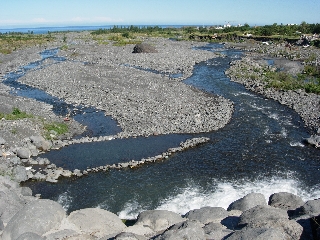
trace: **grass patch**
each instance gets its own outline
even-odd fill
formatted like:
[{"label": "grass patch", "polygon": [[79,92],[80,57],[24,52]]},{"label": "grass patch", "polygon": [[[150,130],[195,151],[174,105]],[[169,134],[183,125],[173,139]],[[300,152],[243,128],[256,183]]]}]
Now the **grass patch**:
[{"label": "grass patch", "polygon": [[1,119],[3,118],[7,120],[15,120],[27,118],[31,118],[35,117],[31,114],[27,114],[27,113],[22,111],[18,108],[13,108],[13,109],[12,113],[8,114],[2,113],[0,113],[0,117]]},{"label": "grass patch", "polygon": [[41,45],[54,40],[54,38],[50,35],[36,35],[30,34],[14,33],[11,33],[7,34],[0,34],[0,53],[5,54],[9,54],[18,49],[31,46]]},{"label": "grass patch", "polygon": [[44,123],[44,137],[47,139],[52,139],[52,135],[51,137],[52,131],[58,135],[61,135],[67,133],[69,130],[69,128],[67,124],[63,123],[54,122],[52,123]]},{"label": "grass patch", "polygon": [[320,77],[317,75],[310,75],[306,73],[300,74],[296,76],[283,72],[269,72],[267,73],[266,74],[266,80],[268,83],[267,87],[272,87],[279,90],[291,90],[304,89],[306,92],[311,93],[320,94]]},{"label": "grass patch", "polygon": [[55,132],[59,135],[61,135],[67,133],[69,129],[67,124],[63,123],[59,123],[55,122],[53,123],[44,123],[44,128],[46,132],[46,136],[49,135],[50,135],[50,131],[54,131]]}]

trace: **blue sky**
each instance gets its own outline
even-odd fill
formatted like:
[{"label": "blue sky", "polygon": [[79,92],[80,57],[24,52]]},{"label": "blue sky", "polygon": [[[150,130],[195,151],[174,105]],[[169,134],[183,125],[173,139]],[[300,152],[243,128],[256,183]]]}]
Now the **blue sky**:
[{"label": "blue sky", "polygon": [[147,25],[209,25],[224,24],[228,22],[233,25],[247,23],[251,26],[277,23],[279,24],[300,23],[305,20],[308,23],[320,23],[320,0],[227,0],[222,0],[218,1],[214,0],[115,0],[111,1],[107,0],[0,0],[0,28],[25,27],[60,26],[81,26],[88,25],[92,26],[97,25]]}]

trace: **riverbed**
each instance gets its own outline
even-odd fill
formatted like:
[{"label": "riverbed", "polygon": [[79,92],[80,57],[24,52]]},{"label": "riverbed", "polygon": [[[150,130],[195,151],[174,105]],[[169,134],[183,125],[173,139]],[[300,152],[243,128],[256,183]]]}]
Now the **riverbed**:
[{"label": "riverbed", "polygon": [[135,169],[115,170],[99,173],[93,173],[81,178],[62,179],[56,184],[41,182],[28,182],[24,185],[31,187],[34,193],[41,193],[42,198],[48,198],[58,201],[70,212],[77,209],[89,207],[101,207],[117,214],[122,218],[135,218],[140,211],[150,209],[165,209],[183,214],[192,209],[208,206],[220,206],[226,208],[233,201],[251,192],[261,192],[267,197],[275,192],[291,192],[307,200],[320,197],[320,161],[319,150],[303,143],[303,139],[309,136],[308,130],[297,113],[279,103],[248,91],[241,85],[231,81],[224,73],[231,61],[241,57],[242,51],[231,49],[226,49],[220,44],[205,45],[205,50],[217,53],[221,56],[195,65],[192,75],[183,82],[207,93],[221,96],[232,101],[234,105],[234,111],[230,122],[224,127],[216,131],[195,134],[171,134],[123,139],[99,143],[77,144],[42,155],[63,168],[78,168],[83,169],[97,165],[126,161],[130,159],[138,160],[145,157],[154,156],[168,148],[178,146],[179,142],[191,137],[204,136],[211,139],[208,143],[173,155],[162,161],[145,165]]}]

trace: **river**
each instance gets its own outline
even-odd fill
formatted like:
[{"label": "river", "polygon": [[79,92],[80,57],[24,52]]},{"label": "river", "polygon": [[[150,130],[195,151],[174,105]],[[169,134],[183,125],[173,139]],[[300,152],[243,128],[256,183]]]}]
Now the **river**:
[{"label": "river", "polygon": [[[219,52],[222,56],[196,65],[192,76],[183,81],[207,92],[220,95],[233,101],[235,109],[231,121],[224,128],[214,132],[198,134],[177,134],[116,140],[96,143],[76,144],[57,151],[51,151],[43,155],[58,166],[70,169],[97,166],[157,155],[170,147],[177,147],[181,141],[191,137],[204,136],[211,139],[208,143],[173,155],[167,159],[156,163],[147,164],[135,169],[117,170],[90,174],[82,178],[62,179],[56,184],[44,182],[28,182],[23,185],[32,187],[33,193],[41,193],[42,198],[47,198],[59,201],[68,212],[87,207],[100,207],[115,213],[126,219],[135,218],[142,210],[164,209],[183,214],[192,209],[208,206],[218,206],[226,208],[233,201],[251,192],[258,192],[264,194],[267,200],[272,193],[285,191],[296,194],[307,200],[320,197],[320,157],[319,150],[303,143],[303,138],[308,138],[309,134],[298,114],[274,101],[246,90],[242,85],[233,82],[223,73],[229,66],[230,61],[241,57],[241,51],[223,48],[221,44],[208,44],[203,50]],[[111,126],[112,131],[118,131]]]}]

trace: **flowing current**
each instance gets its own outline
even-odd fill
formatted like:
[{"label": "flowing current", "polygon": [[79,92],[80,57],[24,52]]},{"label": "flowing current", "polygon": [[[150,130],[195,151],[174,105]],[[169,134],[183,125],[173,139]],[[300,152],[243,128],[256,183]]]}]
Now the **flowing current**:
[{"label": "flowing current", "polygon": [[45,182],[28,182],[24,185],[31,187],[34,193],[41,193],[42,198],[49,198],[60,202],[66,210],[70,212],[81,208],[98,207],[111,211],[126,219],[135,218],[142,210],[164,209],[183,214],[192,209],[208,206],[218,206],[226,208],[233,201],[251,192],[263,193],[267,200],[272,193],[285,191],[296,194],[307,200],[320,197],[320,151],[303,143],[303,138],[310,137],[301,119],[294,111],[274,101],[248,91],[241,85],[230,81],[224,72],[229,66],[230,61],[241,57],[241,52],[233,49],[225,49],[220,44],[209,44],[201,50],[221,52],[221,57],[206,61],[195,66],[193,75],[184,82],[207,92],[220,95],[233,101],[235,109],[231,120],[224,128],[214,132],[199,134],[177,134],[116,140],[96,143],[78,144],[42,155],[57,165],[69,169],[91,167],[154,156],[172,147],[178,146],[180,142],[190,137],[205,136],[211,139],[208,143],[173,155],[167,159],[153,164],[147,164],[135,169],[117,170],[90,174],[85,177],[74,179],[61,179],[56,185]]}]

